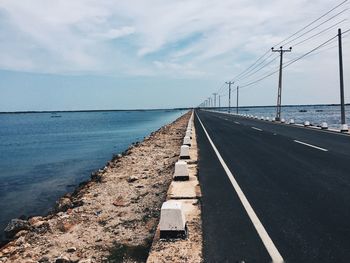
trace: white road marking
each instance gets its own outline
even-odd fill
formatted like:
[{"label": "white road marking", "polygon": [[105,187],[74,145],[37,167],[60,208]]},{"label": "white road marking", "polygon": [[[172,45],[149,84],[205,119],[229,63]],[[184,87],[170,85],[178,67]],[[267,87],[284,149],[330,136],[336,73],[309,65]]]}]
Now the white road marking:
[{"label": "white road marking", "polygon": [[254,127],[250,127],[253,129],[260,131],[262,131],[262,129]]},{"label": "white road marking", "polygon": [[254,211],[248,200],[233,175],[224,161],[216,147],[211,139],[199,117],[196,112],[196,115],[209,141],[219,160],[231,182],[231,183],[239,198],[248,215],[256,230],[271,258],[273,263],[280,263],[284,262],[284,261],[281,255],[274,244],[264,227]]},{"label": "white road marking", "polygon": [[322,151],[326,151],[325,152],[329,150],[313,145],[303,142],[296,140],[294,140],[294,142],[304,145],[317,149]]},{"label": "white road marking", "polygon": [[239,125],[240,123],[236,121],[234,121],[234,123]]}]

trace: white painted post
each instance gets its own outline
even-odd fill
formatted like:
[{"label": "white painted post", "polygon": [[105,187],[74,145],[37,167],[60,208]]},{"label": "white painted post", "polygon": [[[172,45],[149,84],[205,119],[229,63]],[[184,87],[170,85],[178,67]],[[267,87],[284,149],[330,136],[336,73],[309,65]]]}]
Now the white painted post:
[{"label": "white painted post", "polygon": [[180,151],[180,159],[190,159],[189,150],[189,146],[187,145],[182,145]]},{"label": "white painted post", "polygon": [[327,122],[322,122],[321,125],[321,129],[328,129],[328,125]]},{"label": "white painted post", "polygon": [[189,136],[185,136],[183,140],[183,145],[186,145],[191,146],[191,138]]},{"label": "white painted post", "polygon": [[184,181],[189,180],[189,173],[188,169],[187,164],[185,161],[181,161],[181,160],[175,163],[175,167],[174,176],[173,175],[174,180]]},{"label": "white painted post", "polygon": [[340,131],[343,132],[348,132],[349,131],[348,126],[347,124],[341,124]]},{"label": "white painted post", "polygon": [[161,208],[160,227],[160,239],[182,238],[186,238],[187,233],[187,229],[185,216],[183,207],[181,202],[173,200],[168,201],[164,202]]}]

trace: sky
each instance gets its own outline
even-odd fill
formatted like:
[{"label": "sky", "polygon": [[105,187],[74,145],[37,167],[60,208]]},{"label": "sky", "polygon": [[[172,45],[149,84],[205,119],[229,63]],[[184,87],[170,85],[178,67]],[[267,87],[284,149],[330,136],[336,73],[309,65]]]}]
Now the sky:
[{"label": "sky", "polygon": [[[237,80],[237,76],[272,47],[343,1],[310,0],[249,0],[130,0],[126,1],[108,0],[25,0],[0,0],[0,111],[122,109],[190,107],[198,105],[218,90],[222,106],[227,104],[227,87],[222,83],[235,79],[235,84],[243,87],[276,69],[279,62],[276,54],[268,53],[270,64],[256,73]],[[337,43],[335,39],[327,45],[283,70],[282,104],[304,104],[339,103],[339,68]],[[350,28],[348,1],[299,34],[311,30],[308,34],[286,44],[285,48],[292,46],[292,52],[284,54],[284,62],[295,59],[336,35],[338,26],[344,31]],[[241,89],[240,105],[275,105],[277,93],[278,75],[275,74],[259,82]],[[343,34],[343,54],[345,90],[345,101],[350,104],[350,63],[350,34]],[[322,30],[326,31],[308,40],[306,39]],[[323,22],[319,27],[312,29]]]}]

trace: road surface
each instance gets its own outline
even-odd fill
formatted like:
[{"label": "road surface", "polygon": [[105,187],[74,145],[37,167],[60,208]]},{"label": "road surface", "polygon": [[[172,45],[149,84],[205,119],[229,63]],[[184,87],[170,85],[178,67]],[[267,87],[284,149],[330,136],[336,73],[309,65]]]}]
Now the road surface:
[{"label": "road surface", "polygon": [[267,262],[283,260],[287,262],[350,262],[350,136],[244,118],[225,114],[197,110],[195,121],[199,151],[199,178],[202,190],[202,212],[205,262]]}]

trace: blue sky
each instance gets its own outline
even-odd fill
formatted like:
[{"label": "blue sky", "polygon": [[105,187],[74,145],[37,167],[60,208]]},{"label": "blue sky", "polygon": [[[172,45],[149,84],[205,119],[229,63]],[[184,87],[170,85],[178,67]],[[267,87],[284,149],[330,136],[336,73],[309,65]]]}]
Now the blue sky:
[{"label": "blue sky", "polygon": [[[219,89],[223,82],[231,79],[247,67],[272,46],[339,3],[320,0],[310,1],[304,0],[286,1],[268,0],[263,2],[258,0],[245,1],[241,0],[182,0],[178,1],[152,0],[145,1],[79,0],[72,1],[64,0],[51,1],[43,0],[0,0],[0,111],[151,108],[196,106],[211,94]],[[283,103],[290,104],[315,103],[337,103],[339,99],[339,85],[337,51],[335,41],[321,52],[298,62],[285,69],[284,78]],[[257,84],[241,91],[241,105],[270,105],[276,102],[277,74]],[[336,34],[335,28],[293,49],[292,53],[286,55],[286,61],[297,57]],[[318,29],[326,28],[337,22],[345,30],[350,28],[348,20],[349,12],[344,12]],[[345,35],[343,50],[345,73],[349,71],[350,53],[349,42]],[[277,59],[268,69],[236,84],[243,85],[270,71],[278,65]],[[349,74],[345,74],[346,102],[350,102]],[[349,7],[347,2],[328,17]],[[227,96],[222,88],[222,102],[227,103]]]}]

